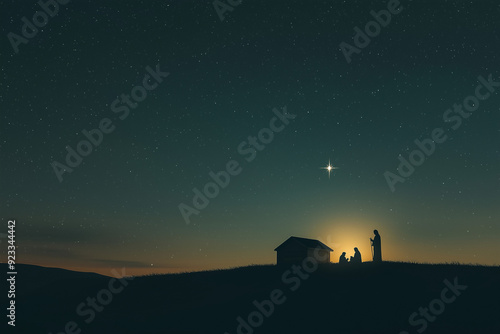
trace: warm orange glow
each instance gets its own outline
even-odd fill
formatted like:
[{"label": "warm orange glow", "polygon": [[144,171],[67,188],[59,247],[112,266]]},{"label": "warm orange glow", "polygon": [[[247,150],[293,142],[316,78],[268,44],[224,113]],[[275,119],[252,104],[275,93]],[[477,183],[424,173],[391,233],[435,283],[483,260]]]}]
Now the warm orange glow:
[{"label": "warm orange glow", "polygon": [[373,238],[373,230],[377,229],[381,235],[382,245],[382,256],[384,261],[395,261],[429,263],[446,263],[459,262],[465,264],[473,264],[480,263],[490,265],[498,265],[498,259],[489,251],[495,247],[496,242],[493,238],[486,236],[479,240],[472,240],[466,244],[459,244],[451,237],[439,239],[440,238],[417,239],[413,238],[409,241],[409,232],[400,227],[396,226],[390,229],[382,228],[380,222],[362,216],[356,217],[346,216],[323,220],[318,225],[322,227],[314,233],[316,239],[320,240],[334,250],[331,256],[332,263],[338,263],[340,255],[345,251],[347,259],[354,254],[353,248],[357,246],[361,253],[363,262],[372,261],[371,243],[369,238]]},{"label": "warm orange glow", "polygon": [[[363,262],[372,260],[371,246],[370,238],[373,237],[373,230],[377,228],[377,223],[367,220],[348,218],[341,218],[331,220],[321,225],[328,226],[320,231],[321,233],[317,238],[334,250],[331,261],[336,264],[340,255],[345,251],[347,258],[354,255],[354,247],[357,247],[361,253]],[[394,260],[391,254],[392,250],[389,245],[385,246],[384,241],[384,236],[383,231],[380,231],[382,238],[382,254],[384,259],[390,260]]]}]

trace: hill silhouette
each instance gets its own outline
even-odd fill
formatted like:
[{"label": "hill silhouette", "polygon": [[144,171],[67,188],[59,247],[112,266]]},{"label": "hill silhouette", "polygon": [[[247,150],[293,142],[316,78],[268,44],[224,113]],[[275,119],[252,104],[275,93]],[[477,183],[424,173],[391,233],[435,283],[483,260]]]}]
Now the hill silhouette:
[{"label": "hill silhouette", "polygon": [[[66,333],[64,327],[72,320],[83,333],[198,333],[238,333],[238,316],[248,324],[248,316],[254,312],[253,324],[261,322],[257,327],[240,328],[240,333],[399,333],[403,331],[410,333],[462,333],[500,333],[500,323],[498,316],[500,309],[500,267],[447,264],[439,265],[385,262],[380,264],[366,263],[357,266],[333,264],[322,266],[304,278],[292,272],[289,267],[262,265],[201,272],[134,277],[119,293],[114,293],[110,303],[102,307],[88,324],[89,312],[83,317],[76,312],[77,307],[89,297],[94,299],[101,290],[109,289],[110,277],[101,275],[27,265],[18,265],[16,304],[17,308],[16,330],[22,333]],[[431,321],[425,320],[428,326],[423,330],[424,317],[419,315],[414,319],[420,325],[410,326],[409,317],[420,308],[429,308],[430,304],[439,309],[439,302],[432,302],[443,298],[454,301],[444,304],[444,309]],[[264,301],[277,297],[276,290],[281,290],[280,304],[274,304],[272,314],[262,316],[262,321],[254,314],[259,308],[252,302],[269,307]],[[443,295],[443,291],[447,286],[444,280],[453,285],[466,286],[455,295],[450,289]],[[2,263],[2,270],[6,270],[6,265]]]}]

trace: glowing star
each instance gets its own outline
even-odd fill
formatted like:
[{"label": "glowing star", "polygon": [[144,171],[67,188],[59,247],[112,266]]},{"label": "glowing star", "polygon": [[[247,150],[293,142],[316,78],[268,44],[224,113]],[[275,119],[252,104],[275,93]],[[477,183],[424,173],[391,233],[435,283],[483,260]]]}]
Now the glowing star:
[{"label": "glowing star", "polygon": [[328,172],[329,179],[330,178],[330,174],[333,169],[339,169],[339,167],[335,167],[331,165],[330,160],[329,159],[329,162],[327,166],[325,167],[321,167],[321,169],[326,169]]}]

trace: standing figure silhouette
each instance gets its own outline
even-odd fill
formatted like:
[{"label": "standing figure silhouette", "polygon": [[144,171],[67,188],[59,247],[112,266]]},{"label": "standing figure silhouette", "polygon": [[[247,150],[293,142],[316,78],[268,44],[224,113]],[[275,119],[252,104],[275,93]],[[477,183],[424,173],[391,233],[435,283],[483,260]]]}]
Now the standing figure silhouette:
[{"label": "standing figure silhouette", "polygon": [[378,231],[376,230],[374,230],[375,237],[373,238],[375,239],[370,239],[372,243],[373,251],[373,262],[382,262],[381,243],[381,239]]}]

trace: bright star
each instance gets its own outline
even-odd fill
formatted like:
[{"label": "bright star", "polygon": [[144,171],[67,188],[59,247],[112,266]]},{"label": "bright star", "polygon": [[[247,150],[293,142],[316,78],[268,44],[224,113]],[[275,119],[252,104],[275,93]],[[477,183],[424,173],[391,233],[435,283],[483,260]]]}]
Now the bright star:
[{"label": "bright star", "polygon": [[321,169],[326,169],[328,172],[329,179],[330,178],[330,174],[333,169],[339,169],[339,167],[335,167],[331,165],[330,160],[329,161],[328,166],[324,167],[321,167]]}]

